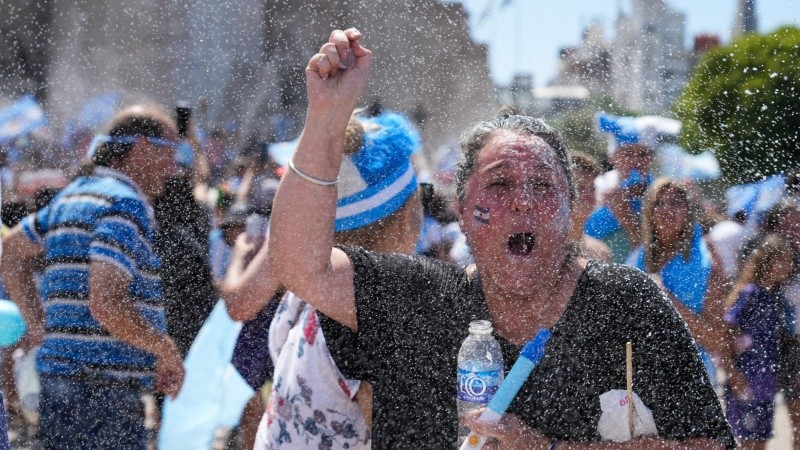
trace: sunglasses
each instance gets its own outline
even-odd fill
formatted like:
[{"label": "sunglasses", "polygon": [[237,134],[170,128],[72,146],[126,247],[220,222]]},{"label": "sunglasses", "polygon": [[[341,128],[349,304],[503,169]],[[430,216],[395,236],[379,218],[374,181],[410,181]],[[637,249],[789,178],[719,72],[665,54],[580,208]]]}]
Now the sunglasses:
[{"label": "sunglasses", "polygon": [[148,136],[120,136],[96,135],[93,139],[87,151],[87,157],[91,159],[101,145],[108,144],[134,144],[140,139],[159,147],[165,147],[174,150],[178,150],[181,146],[181,142],[169,140],[161,138]]}]

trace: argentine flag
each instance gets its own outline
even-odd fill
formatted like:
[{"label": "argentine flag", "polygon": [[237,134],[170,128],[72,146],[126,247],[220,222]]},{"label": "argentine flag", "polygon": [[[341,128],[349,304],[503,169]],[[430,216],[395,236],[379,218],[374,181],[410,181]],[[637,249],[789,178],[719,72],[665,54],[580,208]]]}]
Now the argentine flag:
[{"label": "argentine flag", "polygon": [[664,137],[677,137],[681,129],[681,123],[674,119],[658,116],[629,117],[598,113],[596,116],[598,127],[601,131],[611,134],[614,139],[610,142],[608,152],[611,156],[619,145],[640,143],[651,147],[655,149]]},{"label": "argentine flag", "polygon": [[47,123],[43,110],[36,100],[31,96],[24,96],[16,102],[0,110],[0,142],[8,141],[16,138],[19,136],[32,131]]}]

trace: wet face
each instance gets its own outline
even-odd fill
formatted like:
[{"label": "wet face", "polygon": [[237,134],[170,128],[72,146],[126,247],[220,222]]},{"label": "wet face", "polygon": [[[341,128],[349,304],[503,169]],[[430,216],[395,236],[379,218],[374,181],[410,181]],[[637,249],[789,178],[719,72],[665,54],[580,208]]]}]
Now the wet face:
[{"label": "wet face", "polygon": [[478,156],[473,173],[466,183],[464,201],[458,208],[463,230],[469,241],[477,265],[483,276],[502,288],[523,295],[530,284],[531,277],[561,265],[565,257],[565,247],[570,226],[569,190],[566,175],[553,148],[540,138],[504,131],[499,131],[492,134]]},{"label": "wet face", "polygon": [[678,240],[682,231],[688,226],[689,214],[689,206],[683,193],[678,189],[671,187],[667,187],[660,192],[654,205],[652,218],[653,224],[653,230],[662,242],[674,242]]},{"label": "wet face", "polygon": [[653,162],[653,151],[649,147],[641,145],[632,145],[622,145],[614,154],[610,159],[612,164],[620,173],[624,179],[628,177],[632,170],[636,170],[641,174],[649,173]]},{"label": "wet face", "polygon": [[[142,150],[136,163],[136,169],[139,173],[138,181],[142,189],[149,197],[154,198],[162,194],[165,184],[170,177],[175,175],[177,170],[175,163],[175,153],[176,149],[171,146],[152,142],[142,139],[137,144]],[[178,142],[178,138],[177,133],[165,126],[167,130],[162,140],[172,142]]]}]

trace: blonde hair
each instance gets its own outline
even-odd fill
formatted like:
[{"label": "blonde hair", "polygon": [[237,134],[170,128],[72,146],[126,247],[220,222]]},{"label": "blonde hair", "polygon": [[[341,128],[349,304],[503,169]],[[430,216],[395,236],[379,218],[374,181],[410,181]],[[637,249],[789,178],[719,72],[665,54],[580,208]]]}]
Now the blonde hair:
[{"label": "blonde hair", "polygon": [[650,186],[645,195],[642,210],[642,224],[641,229],[644,254],[645,272],[657,272],[667,263],[666,246],[654,231],[654,209],[663,192],[671,188],[681,194],[685,201],[687,209],[687,222],[680,234],[677,247],[686,262],[691,256],[693,236],[697,215],[695,206],[688,187],[682,182],[667,178],[659,178]]},{"label": "blonde hair", "polygon": [[740,293],[748,284],[753,283],[763,287],[769,287],[764,285],[764,281],[772,269],[773,262],[779,253],[783,250],[789,250],[789,245],[787,240],[777,233],[770,233],[763,237],[745,260],[739,275],[726,301],[726,308],[731,308],[737,300]]}]

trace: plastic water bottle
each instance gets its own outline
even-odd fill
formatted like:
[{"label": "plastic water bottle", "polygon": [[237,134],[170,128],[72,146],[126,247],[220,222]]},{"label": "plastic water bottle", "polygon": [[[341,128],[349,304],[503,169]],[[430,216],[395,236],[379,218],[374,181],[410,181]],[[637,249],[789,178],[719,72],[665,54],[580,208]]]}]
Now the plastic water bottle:
[{"label": "plastic water bottle", "polygon": [[460,425],[460,421],[467,412],[487,405],[503,380],[504,376],[504,366],[502,354],[499,344],[492,335],[492,329],[491,322],[484,320],[475,320],[470,323],[469,330],[469,335],[462,344],[458,356],[458,369],[457,406],[459,421],[459,446],[469,434],[469,429]]},{"label": "plastic water bottle", "polygon": [[36,369],[36,357],[38,347],[25,353],[18,349],[14,352],[13,357],[15,362],[14,373],[14,377],[23,414],[29,422],[34,423],[38,422],[39,412],[39,401],[41,388],[37,370]]}]

